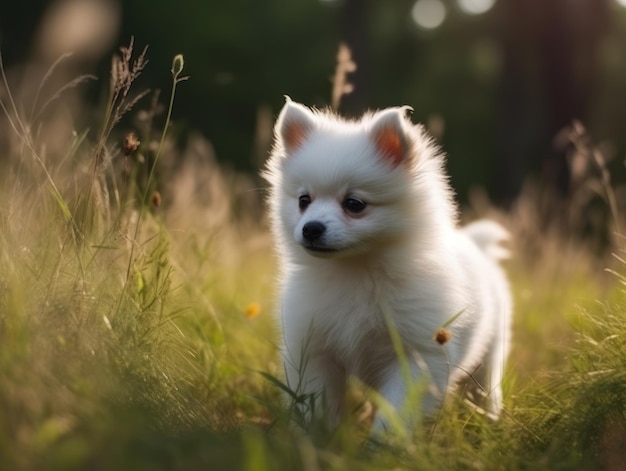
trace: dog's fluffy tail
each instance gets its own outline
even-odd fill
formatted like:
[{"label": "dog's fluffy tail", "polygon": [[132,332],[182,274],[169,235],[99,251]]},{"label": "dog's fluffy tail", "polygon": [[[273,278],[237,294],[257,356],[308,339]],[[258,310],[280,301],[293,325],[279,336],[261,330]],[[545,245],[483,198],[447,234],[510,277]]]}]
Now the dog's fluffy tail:
[{"label": "dog's fluffy tail", "polygon": [[485,254],[496,261],[509,258],[511,252],[500,244],[508,240],[510,236],[507,230],[499,224],[490,220],[483,219],[471,223],[463,227],[462,230],[470,239],[472,239]]}]

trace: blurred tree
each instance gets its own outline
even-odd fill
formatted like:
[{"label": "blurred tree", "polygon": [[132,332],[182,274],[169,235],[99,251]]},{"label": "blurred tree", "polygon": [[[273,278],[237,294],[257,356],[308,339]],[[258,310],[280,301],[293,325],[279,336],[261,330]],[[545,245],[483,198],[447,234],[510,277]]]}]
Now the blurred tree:
[{"label": "blurred tree", "polygon": [[[149,45],[149,63],[138,86],[168,89],[171,58],[180,52],[186,57],[186,71],[192,78],[178,91],[173,118],[180,136],[187,129],[199,129],[210,139],[221,162],[256,173],[262,152],[254,135],[268,135],[269,131],[254,133],[260,122],[267,129],[283,103],[283,94],[312,106],[323,107],[331,102],[331,84],[338,44],[343,39],[350,47],[358,69],[348,77],[355,86],[354,92],[344,97],[339,111],[354,116],[368,109],[407,104],[414,107],[414,122],[437,123],[437,137],[448,154],[448,166],[461,201],[474,185],[486,185],[495,200],[506,203],[515,198],[529,173],[542,173],[544,181],[557,184],[563,193],[568,189],[568,171],[564,155],[551,146],[557,132],[576,118],[588,125],[591,135],[624,146],[626,139],[626,56],[622,50],[626,39],[626,11],[613,0],[496,0],[494,8],[482,14],[469,14],[460,7],[460,0],[440,0],[446,14],[439,28],[420,29],[411,13],[416,0],[336,0],[192,1],[134,0],[122,3],[122,30],[117,44],[126,44],[132,35],[138,48]],[[0,38],[6,65],[27,59],[43,8],[53,0],[27,0],[0,3]],[[109,56],[102,60],[100,91],[106,93]]]},{"label": "blurred tree", "polygon": [[295,100],[321,105],[329,104],[333,67],[338,42],[337,7],[333,4],[312,0],[297,1],[269,0],[258,2],[246,0],[231,0],[227,2],[184,0],[175,3],[149,0],[136,0],[125,3],[124,36],[135,35],[138,44],[150,44],[151,86],[164,86],[171,56],[182,52],[186,59],[186,71],[191,77],[177,95],[175,118],[200,128],[211,140],[221,161],[241,169],[255,171],[257,163],[252,159],[258,107],[269,104],[276,112],[284,101],[283,95],[289,95]]},{"label": "blurred tree", "polygon": [[19,61],[23,61],[28,58],[31,52],[31,48],[37,33],[46,6],[52,2],[49,0],[27,0],[29,1],[9,2],[3,2],[0,5],[0,43],[3,58],[8,65]]},{"label": "blurred tree", "polygon": [[598,72],[601,68],[599,52],[607,33],[610,7],[609,0],[580,0],[576,2],[565,0],[508,0],[499,2],[498,9],[501,41],[503,48],[503,65],[498,99],[499,114],[497,138],[498,178],[494,193],[500,201],[510,201],[518,195],[525,178],[533,171],[539,171],[546,182],[554,185],[566,196],[569,186],[569,171],[564,150],[555,148],[552,143],[558,132],[576,120],[588,122]]}]

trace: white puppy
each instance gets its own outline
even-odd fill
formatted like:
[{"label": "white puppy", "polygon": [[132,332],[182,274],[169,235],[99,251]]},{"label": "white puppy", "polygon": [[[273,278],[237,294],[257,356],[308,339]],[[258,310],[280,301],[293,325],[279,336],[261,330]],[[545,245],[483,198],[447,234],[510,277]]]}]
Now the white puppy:
[{"label": "white puppy", "polygon": [[[391,108],[365,116],[359,121],[347,121],[327,112],[313,111],[288,99],[275,125],[275,145],[264,175],[272,187],[269,198],[273,231],[282,269],[282,300],[280,306],[283,336],[283,355],[287,384],[297,394],[323,395],[332,424],[340,411],[348,376],[352,374],[377,391],[395,408],[402,411],[412,384],[427,378],[430,387],[419,406],[426,415],[432,414],[447,392],[464,382],[473,399],[493,417],[498,417],[502,404],[501,381],[509,348],[511,301],[507,280],[497,262],[506,252],[498,245],[508,233],[494,222],[480,221],[458,229],[457,211],[443,166],[443,157],[429,138],[405,116],[407,108]],[[387,428],[387,419],[378,413],[373,430]],[[402,417],[406,426],[412,426],[417,408]],[[396,333],[402,348],[391,340]],[[445,326],[438,339],[433,337]]]}]

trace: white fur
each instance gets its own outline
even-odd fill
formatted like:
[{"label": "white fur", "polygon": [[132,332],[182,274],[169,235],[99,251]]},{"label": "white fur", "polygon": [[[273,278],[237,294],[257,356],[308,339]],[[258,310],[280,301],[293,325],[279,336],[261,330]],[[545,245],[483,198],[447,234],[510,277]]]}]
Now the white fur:
[{"label": "white fur", "polygon": [[[264,175],[269,182],[272,225],[282,271],[280,315],[282,321],[284,366],[289,387],[300,394],[325,393],[331,422],[340,410],[348,375],[354,375],[379,392],[396,410],[406,406],[408,388],[387,328],[390,322],[396,327],[409,361],[412,382],[427,377],[431,386],[421,405],[424,414],[432,414],[448,391],[465,382],[467,391],[493,418],[498,416],[502,404],[501,381],[509,348],[511,303],[507,279],[496,261],[504,254],[497,244],[506,238],[506,231],[494,222],[482,221],[457,229],[457,212],[443,167],[443,158],[421,128],[414,126],[405,116],[405,108],[391,108],[350,123],[330,113],[313,111],[288,99],[275,127],[275,145]],[[382,128],[396,131],[405,150],[399,165],[384,156],[375,137]],[[326,231],[314,244],[334,252],[317,252],[305,248],[304,225],[312,221],[324,225]],[[433,339],[438,329],[460,313],[447,328],[452,338],[442,346]],[[341,206],[348,197],[367,203],[364,210],[354,215]],[[299,206],[299,196],[308,195],[311,203],[302,211]],[[375,431],[388,426],[384,417],[376,417]],[[404,423],[411,425],[413,416],[408,412]]]}]

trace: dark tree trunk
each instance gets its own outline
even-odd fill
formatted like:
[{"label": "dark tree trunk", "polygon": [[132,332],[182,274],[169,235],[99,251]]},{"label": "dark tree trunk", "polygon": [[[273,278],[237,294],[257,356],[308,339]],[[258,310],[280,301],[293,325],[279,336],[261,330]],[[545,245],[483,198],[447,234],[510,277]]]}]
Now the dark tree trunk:
[{"label": "dark tree trunk", "polygon": [[[597,59],[601,41],[607,28],[609,5],[607,0],[587,0],[580,3],[576,9],[569,0],[553,0],[545,2],[545,17],[541,33],[539,47],[542,86],[548,120],[547,124],[548,140],[577,120],[585,124],[588,118],[592,101],[592,91],[599,65]],[[542,175],[548,183],[553,184],[564,197],[570,191],[570,174],[566,158],[567,149],[551,147],[547,149]]]},{"label": "dark tree trunk", "polygon": [[530,172],[532,165],[532,157],[536,152],[532,145],[537,139],[535,135],[536,129],[532,124],[530,98],[532,94],[528,82],[526,51],[527,46],[522,38],[528,32],[529,26],[526,22],[532,13],[529,0],[509,0],[500,4],[501,37],[503,56],[503,65],[500,86],[498,91],[499,117],[495,128],[496,136],[497,168],[495,173],[498,177],[494,183],[494,196],[497,201],[506,205],[520,193],[524,178]]}]

